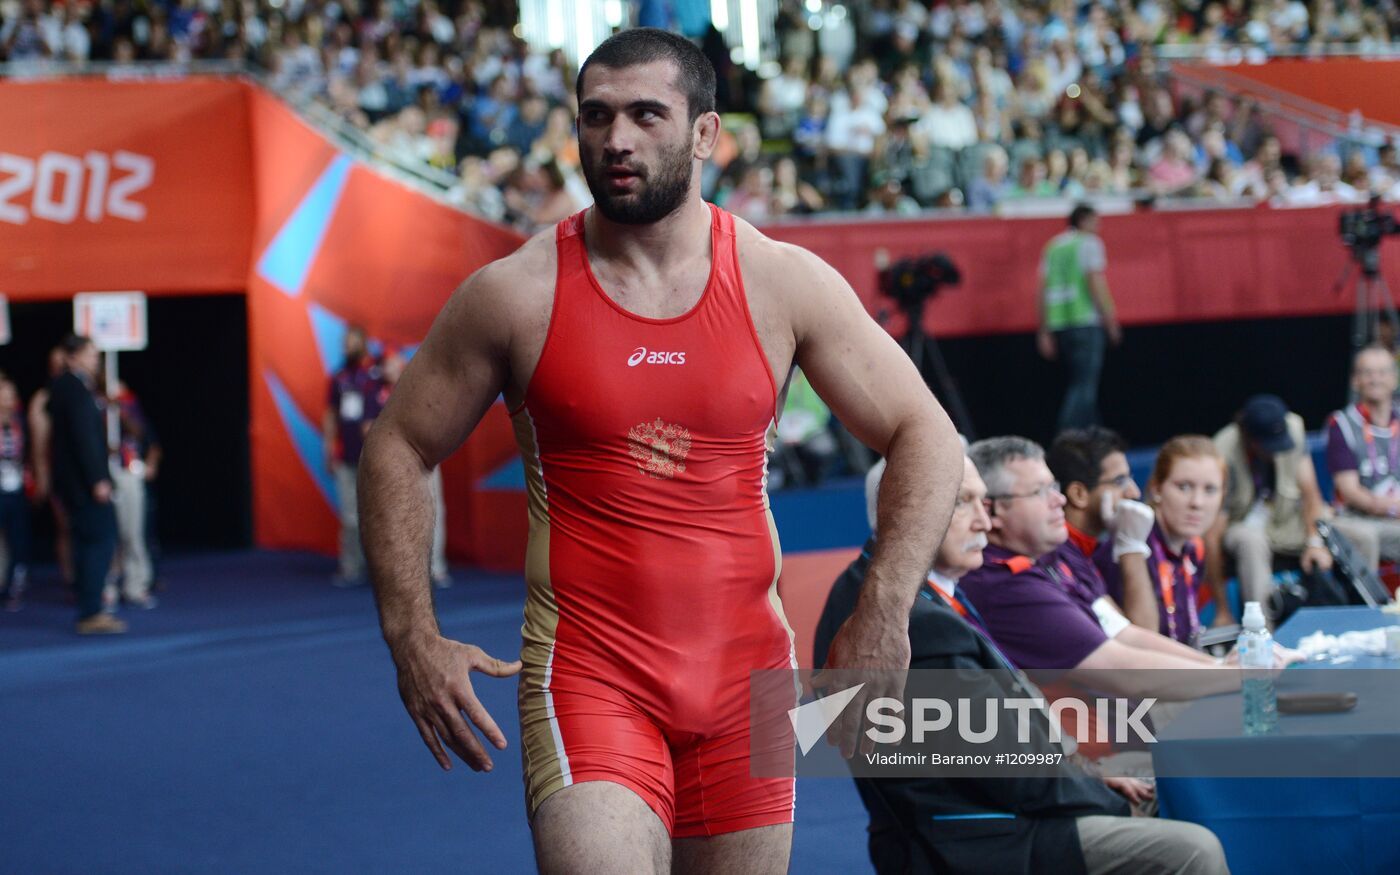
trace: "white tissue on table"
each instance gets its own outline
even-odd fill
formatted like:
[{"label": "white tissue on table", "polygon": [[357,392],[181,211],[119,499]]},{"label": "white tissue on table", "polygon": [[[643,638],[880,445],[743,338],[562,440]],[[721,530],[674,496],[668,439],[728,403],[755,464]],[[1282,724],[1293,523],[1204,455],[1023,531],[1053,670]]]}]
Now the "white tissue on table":
[{"label": "white tissue on table", "polygon": [[1386,653],[1386,627],[1363,631],[1357,630],[1344,632],[1340,635],[1333,635],[1319,631],[1307,636],[1300,641],[1297,650],[1307,658],[1312,659],[1327,655],[1338,656],[1350,656],[1365,655],[1380,656]]}]

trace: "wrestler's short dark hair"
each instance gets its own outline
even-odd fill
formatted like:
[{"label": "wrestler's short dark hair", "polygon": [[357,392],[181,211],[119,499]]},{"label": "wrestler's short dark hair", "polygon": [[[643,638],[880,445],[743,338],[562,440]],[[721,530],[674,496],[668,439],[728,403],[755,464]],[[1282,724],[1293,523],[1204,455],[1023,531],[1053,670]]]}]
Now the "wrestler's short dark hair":
[{"label": "wrestler's short dark hair", "polygon": [[635,28],[619,32],[606,40],[591,53],[580,68],[576,81],[576,97],[582,102],[584,77],[589,68],[595,65],[615,69],[621,69],[666,59],[679,68],[675,86],[687,96],[689,120],[693,122],[701,115],[715,110],[716,75],[712,64],[694,44],[680,35],[656,28]]}]

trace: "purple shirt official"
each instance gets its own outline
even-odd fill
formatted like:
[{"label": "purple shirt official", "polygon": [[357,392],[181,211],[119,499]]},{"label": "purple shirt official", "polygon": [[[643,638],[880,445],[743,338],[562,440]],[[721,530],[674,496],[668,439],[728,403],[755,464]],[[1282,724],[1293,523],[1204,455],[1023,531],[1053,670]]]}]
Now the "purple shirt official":
[{"label": "purple shirt official", "polygon": [[365,424],[373,419],[377,412],[377,402],[381,380],[379,369],[367,358],[357,364],[344,366],[333,375],[330,381],[328,402],[336,420],[338,438],[336,460],[350,466],[357,465],[363,446],[365,434]]},{"label": "purple shirt official", "polygon": [[[1075,569],[1067,559],[1063,547],[1078,550],[1068,542],[1035,561],[991,544],[984,551],[984,567],[966,575],[959,583],[959,588],[975,606],[995,643],[1013,663],[1024,669],[1073,669],[1108,639],[1091,606],[1100,593],[1076,580]],[[1094,571],[1101,588],[1103,580]]]}]

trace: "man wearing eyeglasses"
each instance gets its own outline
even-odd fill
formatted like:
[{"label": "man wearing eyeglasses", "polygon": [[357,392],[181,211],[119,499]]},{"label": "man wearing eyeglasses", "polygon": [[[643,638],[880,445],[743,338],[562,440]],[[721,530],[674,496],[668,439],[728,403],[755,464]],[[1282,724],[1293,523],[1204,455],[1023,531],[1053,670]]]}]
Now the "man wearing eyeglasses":
[{"label": "man wearing eyeglasses", "polygon": [[[1080,584],[1089,587],[1097,596],[1108,596],[1114,608],[1113,615],[1131,615],[1121,593],[1151,592],[1152,583],[1146,561],[1151,552],[1148,541],[1156,517],[1152,508],[1138,500],[1142,494],[1133,479],[1125,453],[1126,444],[1116,432],[1099,426],[1063,431],[1046,451],[1046,463],[1061,486],[1066,502],[1064,509],[1068,539],[1058,550]],[[1138,625],[1156,629],[1158,608],[1154,599],[1149,606],[1151,622],[1139,621]],[[1106,576],[1114,578],[1119,585],[1116,591],[1107,585]]]},{"label": "man wearing eyeglasses", "polygon": [[[1103,692],[1134,697],[1182,698],[1169,673],[1117,671],[1127,669],[1218,669],[1217,661],[1151,630],[1132,625],[1089,586],[1081,585],[1059,550],[1067,541],[1064,495],[1045,461],[1044,449],[1023,437],[997,437],[974,443],[968,452],[987,486],[986,504],[991,523],[983,567],[963,579],[962,588],[983,619],[991,637],[1011,662],[1024,669],[1062,670],[1073,681],[1077,671],[1095,671],[1094,682]],[[1222,690],[1238,684],[1233,674],[1219,685]],[[1196,687],[1192,694],[1210,692]],[[1193,684],[1201,677],[1191,674]]]}]

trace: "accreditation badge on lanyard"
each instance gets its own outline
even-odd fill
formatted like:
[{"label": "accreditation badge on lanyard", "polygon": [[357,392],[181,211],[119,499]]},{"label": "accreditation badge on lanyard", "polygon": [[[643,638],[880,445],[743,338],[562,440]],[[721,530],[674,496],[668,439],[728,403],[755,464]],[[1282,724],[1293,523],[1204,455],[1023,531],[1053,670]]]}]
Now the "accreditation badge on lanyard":
[{"label": "accreditation badge on lanyard", "polygon": [[[1190,555],[1183,555],[1179,565],[1167,556],[1165,548],[1159,543],[1152,543],[1153,561],[1156,568],[1160,599],[1165,615],[1168,638],[1189,643],[1195,637],[1199,623],[1194,583],[1197,567]],[[1177,600],[1178,569],[1180,569],[1181,588],[1184,592],[1186,605],[1178,605]],[[1185,623],[1186,639],[1178,637],[1177,629]]]},{"label": "accreditation badge on lanyard", "polygon": [[17,424],[11,424],[0,428],[0,452],[4,452],[6,458],[0,458],[0,492],[12,493],[20,491],[24,486],[22,460],[24,453],[22,434]]},{"label": "accreditation badge on lanyard", "polygon": [[1395,497],[1400,494],[1400,485],[1396,479],[1400,474],[1400,420],[1393,415],[1389,424],[1389,439],[1387,443],[1387,452],[1384,457],[1380,456],[1376,447],[1376,439],[1369,422],[1363,420],[1362,432],[1366,446],[1367,458],[1372,475],[1377,479],[1371,489],[1376,494],[1383,497]]},{"label": "accreditation badge on lanyard", "polygon": [[23,487],[23,471],[19,464],[12,460],[0,460],[0,492],[11,493],[20,491]]},{"label": "accreditation badge on lanyard", "polygon": [[354,422],[361,420],[364,416],[365,406],[363,396],[358,392],[348,389],[341,394],[339,413],[341,421]]}]

